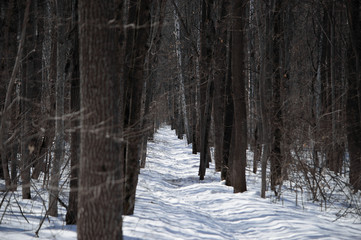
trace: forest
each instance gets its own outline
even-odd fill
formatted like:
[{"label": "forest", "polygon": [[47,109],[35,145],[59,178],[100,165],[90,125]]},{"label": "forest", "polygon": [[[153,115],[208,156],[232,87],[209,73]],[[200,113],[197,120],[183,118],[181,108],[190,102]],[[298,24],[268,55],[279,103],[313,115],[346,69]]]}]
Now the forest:
[{"label": "forest", "polygon": [[[285,182],[308,194],[309,199],[325,207],[336,200],[335,185],[343,189],[344,204],[348,206],[340,217],[351,215],[359,219],[361,215],[361,27],[361,2],[357,0],[105,0],[1,0],[0,5],[0,191],[0,212],[4,217],[8,205],[17,198],[12,198],[16,192],[23,199],[35,200],[38,194],[36,186],[41,186],[46,192],[42,221],[49,217],[58,217],[59,206],[66,209],[65,221],[67,225],[76,225],[78,239],[122,239],[122,217],[133,215],[136,202],[136,192],[140,170],[146,167],[148,144],[154,141],[154,135],[163,124],[170,125],[180,139],[185,139],[195,156],[199,156],[197,179],[206,182],[212,163],[216,172],[220,172],[220,179],[236,193],[247,192],[247,171],[260,174],[263,183],[258,190],[260,199],[266,198],[266,191],[270,189],[274,198],[280,200]],[[251,161],[247,160],[247,151],[253,152]],[[69,192],[64,192],[64,185],[69,186]],[[35,234],[41,230],[41,223]]]}]

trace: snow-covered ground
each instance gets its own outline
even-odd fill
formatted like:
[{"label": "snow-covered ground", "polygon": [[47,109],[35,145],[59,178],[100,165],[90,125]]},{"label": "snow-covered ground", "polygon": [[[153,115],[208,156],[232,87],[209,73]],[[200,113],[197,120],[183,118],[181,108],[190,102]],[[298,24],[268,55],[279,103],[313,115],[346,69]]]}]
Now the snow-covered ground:
[{"label": "snow-covered ground", "polygon": [[248,171],[247,182],[248,191],[244,193],[233,194],[233,188],[226,186],[220,180],[220,174],[214,171],[214,166],[207,170],[205,180],[200,182],[198,178],[199,156],[192,154],[191,146],[187,146],[186,141],[178,140],[174,132],[168,127],[163,127],[156,133],[154,142],[149,142],[146,168],[141,170],[137,191],[137,196],[134,216],[128,216],[124,217],[123,231],[125,239],[264,239],[361,239],[361,224],[355,223],[355,219],[345,219],[334,221],[336,217],[334,212],[322,212],[318,204],[306,203],[296,207],[295,200],[292,194],[283,196],[281,201],[277,201],[271,197],[272,193],[268,191],[268,198],[264,199],[260,198],[260,177]]},{"label": "snow-covered ground", "polygon": [[[191,146],[187,145],[185,140],[178,140],[174,133],[167,125],[156,132],[154,142],[149,142],[146,168],[141,170],[137,191],[135,214],[131,216],[124,216],[123,233],[125,240],[144,239],[361,239],[361,228],[360,219],[354,218],[342,218],[335,221],[338,209],[330,208],[326,211],[317,204],[307,200],[305,196],[299,194],[297,204],[295,194],[290,191],[283,193],[280,200],[274,198],[272,192],[267,192],[267,199],[260,198],[260,176],[247,171],[247,183],[248,191],[244,193],[234,194],[232,188],[224,185],[220,180],[220,174],[215,172],[213,164],[207,171],[205,180],[200,182],[198,176],[199,156],[191,154]],[[0,210],[0,239],[22,240],[35,238],[35,233],[44,214],[43,199],[47,199],[46,190],[41,188],[41,183],[34,183],[38,190],[34,200],[21,200],[20,191],[11,196],[11,204],[7,204],[10,194],[6,198]],[[50,217],[46,219],[39,233],[39,239],[76,239],[76,227],[64,225],[65,209],[60,206],[60,214],[58,218]],[[29,224],[21,214],[19,205]],[[61,198],[66,201],[66,195]]]}]

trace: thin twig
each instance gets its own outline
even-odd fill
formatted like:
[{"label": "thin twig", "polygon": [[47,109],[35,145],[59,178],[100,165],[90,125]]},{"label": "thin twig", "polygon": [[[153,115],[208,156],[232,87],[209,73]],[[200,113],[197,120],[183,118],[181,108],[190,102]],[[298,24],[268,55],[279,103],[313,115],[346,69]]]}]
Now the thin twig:
[{"label": "thin twig", "polygon": [[16,198],[15,194],[14,197],[14,198],[19,208],[20,212],[23,217],[27,222],[29,224],[30,223],[24,214],[18,201]]},{"label": "thin twig", "polygon": [[13,193],[13,191],[9,198],[8,204],[6,206],[4,210],[4,212],[0,220],[0,224],[1,224],[4,217],[6,213],[7,209],[10,204],[10,200]]}]

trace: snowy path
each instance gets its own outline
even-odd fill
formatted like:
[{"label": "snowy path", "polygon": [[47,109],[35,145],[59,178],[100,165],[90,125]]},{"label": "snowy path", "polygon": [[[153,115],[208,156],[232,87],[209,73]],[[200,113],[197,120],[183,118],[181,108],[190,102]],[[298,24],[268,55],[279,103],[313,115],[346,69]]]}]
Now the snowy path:
[{"label": "snowy path", "polygon": [[141,170],[137,192],[136,206],[134,216],[128,216],[124,217],[123,231],[125,240],[140,239],[361,239],[361,225],[337,222],[331,222],[335,218],[330,214],[314,210],[304,210],[300,207],[294,206],[294,202],[285,200],[283,206],[279,203],[271,203],[271,199],[261,199],[259,195],[260,183],[258,176],[252,174],[247,177],[248,191],[242,194],[233,194],[231,188],[224,185],[220,180],[219,173],[215,173],[213,169],[207,169],[206,181],[198,182],[198,171],[199,157],[191,154],[191,146],[187,146],[185,141],[178,140],[173,131],[168,127],[163,127],[155,136],[155,141],[148,144],[148,156],[146,168]]}]

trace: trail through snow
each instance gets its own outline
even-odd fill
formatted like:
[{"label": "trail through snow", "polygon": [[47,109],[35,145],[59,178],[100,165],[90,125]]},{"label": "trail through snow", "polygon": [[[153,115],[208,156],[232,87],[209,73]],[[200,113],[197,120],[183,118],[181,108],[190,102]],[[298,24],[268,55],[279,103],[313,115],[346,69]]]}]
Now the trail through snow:
[{"label": "trail through snow", "polygon": [[[241,239],[361,239],[361,223],[354,223],[360,219],[342,218],[335,222],[337,210],[322,211],[317,204],[306,200],[296,206],[294,195],[285,192],[280,201],[276,200],[271,192],[267,192],[267,199],[259,198],[260,176],[247,171],[247,183],[248,191],[244,193],[234,194],[232,188],[224,185],[220,180],[220,174],[215,172],[213,164],[207,171],[205,180],[200,182],[198,176],[199,156],[192,154],[191,146],[186,144],[186,140],[179,140],[169,126],[163,126],[155,135],[154,141],[148,143],[148,151],[146,168],[141,169],[137,190],[135,212],[133,216],[125,216],[123,223],[124,240],[148,239],[152,240],[189,239]],[[54,239],[69,240],[76,240],[76,226],[66,226],[64,221],[66,212],[64,207],[59,206],[59,217],[50,217],[46,218],[39,234],[39,239],[34,236],[45,213],[44,207],[48,199],[48,193],[46,188],[42,187],[42,181],[32,181],[32,187],[38,189],[34,192],[32,200],[21,200],[21,185],[14,194],[3,197],[4,201],[3,206],[0,210],[0,240]],[[64,174],[64,186],[61,197],[65,202],[68,198],[69,186],[66,181],[67,174]],[[251,159],[250,151],[247,156]]]},{"label": "trail through snow", "polygon": [[348,221],[344,222],[338,221],[334,222],[336,217],[329,213],[320,211],[317,207],[306,209],[295,205],[293,199],[283,199],[283,204],[279,202],[273,203],[269,198],[263,199],[259,197],[260,181],[259,176],[248,171],[247,181],[248,191],[244,193],[234,194],[232,188],[224,185],[220,180],[220,175],[214,171],[214,167],[207,170],[205,181],[198,181],[199,156],[192,155],[191,146],[187,146],[185,139],[180,141],[169,127],[165,126],[156,133],[154,141],[149,143],[146,168],[141,170],[137,191],[135,214],[131,216],[124,216],[123,228],[124,238],[129,240],[138,239],[361,239],[361,225]]}]

